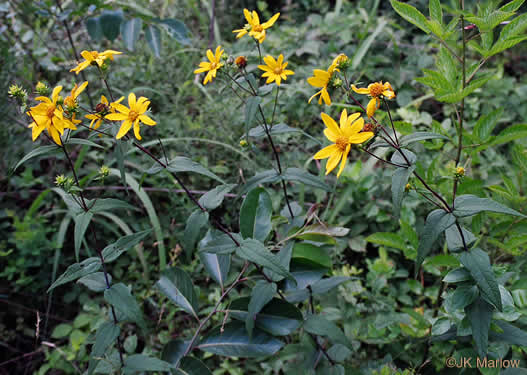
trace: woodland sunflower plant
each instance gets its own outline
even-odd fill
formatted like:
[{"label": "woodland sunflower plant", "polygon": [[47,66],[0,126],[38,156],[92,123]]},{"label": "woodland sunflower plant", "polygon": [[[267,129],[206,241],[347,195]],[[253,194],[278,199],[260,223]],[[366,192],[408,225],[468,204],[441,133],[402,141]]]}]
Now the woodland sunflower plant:
[{"label": "woodland sunflower plant", "polygon": [[[472,191],[464,185],[481,148],[494,145],[477,137],[491,127],[488,115],[474,125],[467,120],[466,102],[496,75],[488,60],[524,40],[525,14],[518,14],[524,1],[491,1],[468,10],[464,1],[445,3],[429,0],[429,17],[409,3],[390,0],[394,12],[437,41],[435,68],[424,70],[418,82],[428,87],[430,100],[452,109],[452,128],[414,132],[399,118],[405,112],[395,110],[398,91],[396,73],[384,68],[384,76],[364,76],[352,57],[340,51],[321,58],[310,77],[301,77],[300,58],[291,51],[273,49],[269,41],[285,18],[276,13],[263,24],[258,13],[245,8],[239,19],[247,25],[233,31],[237,38],[252,37],[251,49],[238,56],[227,43],[202,50],[203,61],[195,60],[195,87],[208,96],[233,94],[228,111],[240,110],[243,121],[229,125],[238,133],[243,156],[266,162],[229,180],[174,148],[169,148],[157,135],[159,103],[140,94],[140,87],[118,98],[107,77],[128,55],[115,50],[80,52],[83,60],[69,70],[73,79],[92,66],[97,79],[73,85],[68,96],[61,98],[62,86],[54,87],[50,97],[48,86],[38,82],[34,96],[18,85],[11,85],[8,96],[23,105],[33,141],[45,144],[22,159],[15,169],[33,157],[59,152],[66,167],[56,178],[54,190],[66,203],[67,226],[71,221],[76,261],[55,278],[48,291],[76,282],[101,296],[97,319],[89,335],[85,373],[129,374],[151,372],[201,375],[213,373],[210,368],[228,357],[243,364],[248,357],[260,373],[325,374],[374,373],[392,374],[401,362],[408,367],[405,373],[433,373],[448,366],[444,352],[456,358],[468,353],[482,359],[500,356],[523,362],[527,336],[521,294],[511,287],[517,280],[503,269],[483,221],[508,214],[511,231],[525,224],[525,208],[508,206],[482,190]],[[370,194],[352,203],[360,210],[382,204],[390,208],[390,218],[408,238],[401,238],[395,233],[374,233],[366,240],[380,246],[376,260],[364,259],[367,275],[335,254],[341,246],[355,246],[353,229],[332,225],[326,214],[347,201],[338,196],[340,187],[352,192],[351,164],[358,165],[363,159],[388,180],[391,204]],[[142,230],[126,221],[137,209],[137,201],[123,194],[122,199],[108,198],[104,191],[108,178],[137,193],[150,219],[155,208],[142,187],[166,173],[193,209],[175,227],[184,228],[181,242],[167,255],[159,221],[151,218],[154,228]],[[150,241],[157,251],[156,286],[141,295],[135,284],[121,283],[110,265],[130,249]],[[308,82],[310,92],[301,99],[315,112],[308,130],[292,127],[284,104],[296,84]],[[397,347],[401,343],[409,354],[365,366],[361,350],[368,351],[374,345]],[[103,151],[112,163],[87,172],[79,155],[71,151],[77,145]],[[116,219],[128,234],[115,240],[96,236],[103,217]],[[399,218],[409,200],[428,211],[410,224]],[[403,293],[390,300],[401,279],[409,289],[422,291],[416,301]],[[304,148],[310,155],[297,164],[285,155],[292,148]],[[414,272],[397,269],[393,249],[401,251]],[[207,181],[208,191],[197,190],[184,173],[196,174]],[[125,160],[131,147],[149,161],[145,167]],[[175,329],[161,341],[155,334],[164,322]],[[280,366],[274,371],[261,359],[273,357]],[[324,305],[331,300],[335,306],[353,305],[353,312]],[[100,102],[94,103],[88,91],[95,86]],[[431,166],[422,152],[437,153]],[[374,321],[369,319],[381,310],[391,312]],[[216,292],[205,295],[202,290],[213,283]],[[193,280],[189,268],[195,268],[202,278]],[[141,338],[141,346],[130,344],[132,335]],[[440,164],[450,165],[447,176],[441,174]],[[132,169],[142,174],[141,183],[135,180]],[[383,189],[372,184],[360,192]],[[374,43],[370,53],[383,54]],[[88,189],[96,181],[103,189]],[[366,256],[366,244],[356,257]],[[404,303],[397,311],[391,304]],[[228,221],[225,211],[236,218]]]}]

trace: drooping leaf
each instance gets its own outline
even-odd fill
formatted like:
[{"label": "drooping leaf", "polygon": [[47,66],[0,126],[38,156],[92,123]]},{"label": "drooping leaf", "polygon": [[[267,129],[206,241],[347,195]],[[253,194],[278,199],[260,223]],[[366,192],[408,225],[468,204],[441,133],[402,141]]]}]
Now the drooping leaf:
[{"label": "drooping leaf", "polygon": [[164,295],[168,297],[169,299],[188,313],[192,315],[199,320],[197,315],[198,307],[198,299],[195,292],[191,278],[185,271],[177,267],[173,267],[162,272],[162,274],[156,285]]},{"label": "drooping leaf", "polygon": [[297,282],[292,275],[280,262],[275,255],[268,250],[262,243],[254,239],[249,238],[242,241],[240,245],[242,245],[236,249],[236,254],[243,259],[247,260],[258,265],[266,268],[290,280],[294,283]]},{"label": "drooping leaf", "polygon": [[416,132],[411,134],[404,136],[400,138],[400,143],[402,147],[406,146],[411,143],[420,141],[425,140],[436,139],[440,139],[449,140],[449,138],[443,135],[431,132]]},{"label": "drooping leaf", "polygon": [[254,329],[252,337],[248,337],[244,324],[240,322],[232,322],[225,325],[222,330],[221,326],[213,329],[196,347],[201,350],[207,352],[221,355],[229,357],[262,357],[274,354],[283,347],[283,342],[257,329]]},{"label": "drooping leaf", "polygon": [[153,231],[150,229],[135,233],[122,237],[114,243],[105,247],[102,252],[105,263],[109,263],[115,260],[122,254],[139,243]]},{"label": "drooping leaf", "polygon": [[415,164],[407,168],[396,168],[392,175],[392,182],[391,187],[394,216],[397,217],[399,216],[402,202],[408,181],[409,178],[415,169]]},{"label": "drooping leaf", "polygon": [[448,249],[453,252],[464,250],[464,242],[468,250],[476,242],[477,238],[469,231],[462,226],[460,226],[463,237],[461,235],[457,226],[454,225],[446,229],[445,233],[447,244]]},{"label": "drooping leaf", "polygon": [[462,253],[459,259],[463,266],[468,269],[471,275],[475,280],[482,295],[488,302],[493,304],[499,311],[503,310],[500,291],[496,278],[492,269],[488,255],[479,248],[475,248],[467,252]]},{"label": "drooping leaf", "polygon": [[27,154],[17,163],[13,169],[13,173],[20,166],[27,161],[33,158],[40,156],[48,156],[55,155],[61,152],[60,148],[56,145],[51,145],[47,146],[40,146],[34,149]]},{"label": "drooping leaf", "polygon": [[92,147],[95,147],[100,149],[104,149],[104,147],[98,144],[87,139],[75,138],[70,138],[67,142],[67,144],[71,144],[84,145]]},{"label": "drooping leaf", "polygon": [[146,330],[146,324],[143,318],[142,312],[136,300],[132,295],[129,289],[122,283],[111,285],[111,288],[105,290],[104,295],[105,300],[128,319],[136,323],[144,330]]},{"label": "drooping leaf", "polygon": [[130,51],[134,51],[136,42],[139,38],[142,27],[142,22],[141,18],[134,18],[124,21],[121,25],[121,34],[126,47]]},{"label": "drooping leaf", "polygon": [[133,206],[125,201],[117,199],[111,198],[102,198],[94,201],[87,202],[87,205],[92,213],[96,213],[101,212],[117,209],[138,210],[137,207]]},{"label": "drooping leaf", "polygon": [[75,226],[74,231],[74,241],[75,255],[77,262],[79,259],[80,248],[84,237],[85,233],[88,227],[93,216],[93,212],[87,211],[89,212],[83,212],[75,216],[74,219]]},{"label": "drooping leaf", "polygon": [[266,183],[273,183],[280,180],[280,176],[275,169],[271,169],[259,173],[252,177],[247,180],[240,193],[240,194],[244,194],[249,191],[253,190],[258,185]]},{"label": "drooping leaf", "polygon": [[124,370],[126,374],[131,374],[139,372],[152,372],[156,371],[165,372],[170,372],[173,367],[171,364],[162,360],[142,354],[136,354],[126,357],[123,370]]},{"label": "drooping leaf", "polygon": [[498,332],[490,331],[489,337],[494,341],[505,342],[511,344],[525,347],[527,344],[527,332],[524,330],[504,321],[495,321],[495,324],[500,328],[502,332]]},{"label": "drooping leaf", "polygon": [[[93,291],[98,292],[104,291],[107,287],[106,279],[103,272],[96,272],[82,277],[76,282],[85,285],[89,289]],[[110,274],[107,274],[108,278],[108,282],[111,286],[112,279]]]},{"label": "drooping leaf", "polygon": [[230,268],[231,260],[231,256],[227,254],[216,254],[205,252],[200,252],[199,255],[200,259],[208,273],[216,282],[220,284],[221,288],[223,289],[226,283],[228,275]]},{"label": "drooping leaf", "polygon": [[213,210],[220,206],[224,199],[224,197],[237,185],[233,184],[226,184],[224,185],[220,185],[204,194],[199,200],[199,202],[202,206],[208,210]]},{"label": "drooping leaf", "polygon": [[390,161],[398,165],[404,166],[408,166],[408,161],[410,166],[415,164],[417,160],[417,156],[412,152],[406,149],[402,149],[395,151],[392,155]]},{"label": "drooping leaf", "polygon": [[187,220],[183,236],[182,242],[183,248],[189,259],[195,247],[196,243],[203,228],[208,224],[209,216],[208,212],[204,211],[200,209],[195,209],[192,213]]},{"label": "drooping leaf", "polygon": [[256,188],[247,194],[242,204],[240,211],[239,225],[241,234],[245,238],[253,238],[262,242],[264,242],[272,229],[271,219],[272,215],[272,204],[270,196],[264,188]]},{"label": "drooping leaf", "polygon": [[470,194],[457,196],[454,203],[455,208],[453,214],[457,217],[462,217],[471,216],[481,212],[486,211],[507,214],[526,218],[527,216],[495,201],[489,198],[481,198]]},{"label": "drooping leaf", "polygon": [[283,179],[287,181],[291,181],[298,182],[305,185],[326,191],[331,192],[333,189],[318,177],[302,169],[298,168],[287,168],[282,175]]},{"label": "drooping leaf", "polygon": [[97,257],[92,257],[87,259],[86,259],[80,263],[76,263],[69,266],[65,272],[60,276],[57,279],[48,289],[48,293],[56,287],[85,276],[94,273],[100,269],[101,265],[100,259]]},{"label": "drooping leaf", "polygon": [[480,357],[484,357],[487,355],[488,347],[488,338],[493,308],[491,305],[481,298],[477,298],[472,304],[465,308],[465,311],[470,321],[472,329],[472,334]]},{"label": "drooping leaf", "polygon": [[422,231],[417,252],[418,253],[416,261],[416,273],[417,273],[422,263],[431,250],[434,243],[439,236],[443,232],[455,223],[455,219],[454,215],[441,209],[438,209],[433,211],[427,216],[424,228]]},{"label": "drooping leaf", "polygon": [[[222,183],[225,183],[221,178],[204,167],[200,164],[191,160],[191,159],[184,157],[177,157],[172,159],[168,165],[167,170],[173,173],[184,172],[191,172],[201,174],[212,178]],[[149,171],[154,169],[152,168],[146,173],[153,173]]]},{"label": "drooping leaf", "polygon": [[159,58],[161,54],[161,32],[157,26],[151,24],[146,27],[145,35],[147,43],[149,46],[155,57]]},{"label": "drooping leaf", "polygon": [[249,129],[254,123],[256,118],[256,114],[258,113],[260,102],[261,104],[262,98],[259,96],[251,96],[246,100],[245,109],[245,126],[246,140],[248,140],[249,134]]},{"label": "drooping leaf", "polygon": [[165,345],[162,352],[161,359],[173,365],[173,366],[177,366],[180,361],[183,357],[188,346],[191,342],[185,342],[181,340],[177,339],[176,340],[172,340]]},{"label": "drooping leaf", "polygon": [[102,28],[100,22],[100,17],[90,17],[86,19],[85,24],[88,34],[93,41],[98,42],[103,38],[103,33]]},{"label": "drooping leaf", "polygon": [[191,44],[190,35],[190,31],[182,21],[178,19],[173,18],[167,19],[159,20],[159,25],[164,28],[171,37],[181,44],[187,46]]},{"label": "drooping leaf", "polygon": [[[207,233],[205,237],[199,242],[198,249],[200,253],[202,252],[216,254],[229,254],[234,252],[238,247],[234,241],[226,234],[218,230],[210,229]],[[242,241],[242,237],[238,234],[232,233],[231,234],[238,242]]]},{"label": "drooping leaf", "polygon": [[273,283],[269,283],[265,281],[256,284],[252,289],[251,296],[248,308],[248,314],[245,323],[247,331],[251,338],[255,322],[256,316],[262,309],[264,306],[272,300],[277,291],[277,285]]},{"label": "drooping leaf", "polygon": [[118,37],[120,33],[120,26],[123,19],[123,10],[110,11],[112,10],[104,10],[99,17],[99,22],[101,27],[102,33],[108,40],[112,41]]}]

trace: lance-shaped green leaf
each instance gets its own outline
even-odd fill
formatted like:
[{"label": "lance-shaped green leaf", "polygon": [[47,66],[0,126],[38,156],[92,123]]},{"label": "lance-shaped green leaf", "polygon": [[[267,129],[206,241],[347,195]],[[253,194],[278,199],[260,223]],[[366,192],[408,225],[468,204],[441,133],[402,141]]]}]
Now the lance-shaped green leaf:
[{"label": "lance-shaped green leaf", "polygon": [[256,316],[262,309],[264,306],[272,300],[277,291],[277,285],[274,283],[270,283],[263,281],[256,284],[252,290],[251,297],[248,308],[248,314],[245,322],[247,331],[251,338],[255,322]]},{"label": "lance-shaped green leaf", "polygon": [[112,10],[104,10],[99,17],[99,21],[103,35],[109,40],[112,41],[118,37],[120,33],[120,25],[123,20],[123,10],[110,11]]},{"label": "lance-shaped green leaf", "polygon": [[344,345],[351,349],[352,345],[340,328],[334,323],[319,315],[308,315],[308,316],[304,323],[303,327],[306,331],[315,335],[328,337],[330,341]]},{"label": "lance-shaped green leaf", "polygon": [[449,140],[449,138],[443,135],[431,132],[417,132],[404,136],[400,138],[400,142],[401,146],[406,146],[411,143],[420,141],[424,140],[437,139]]},{"label": "lance-shaped green leaf", "polygon": [[479,213],[485,211],[507,214],[526,218],[527,216],[495,201],[489,198],[481,198],[470,194],[458,196],[454,203],[455,209],[452,213],[457,217],[462,217],[471,216]]},{"label": "lance-shaped green leaf", "polygon": [[491,266],[489,257],[488,257],[487,253],[478,248],[476,248],[462,254],[459,259],[463,266],[468,269],[471,275],[476,282],[482,295],[488,302],[493,304],[499,311],[502,311],[502,302],[498,284]]},{"label": "lance-shaped green leaf", "polygon": [[474,127],[473,132],[481,141],[486,141],[490,137],[493,130],[496,126],[498,122],[502,117],[503,112],[503,108],[501,107],[485,115],[481,116]]},{"label": "lance-shaped green leaf", "polygon": [[200,252],[199,256],[205,268],[209,274],[216,282],[220,284],[222,291],[226,283],[231,263],[231,256],[227,254],[216,254],[204,252]]},{"label": "lance-shaped green leaf", "polygon": [[451,300],[451,307],[455,310],[459,309],[463,309],[467,306],[471,304],[475,301],[479,294],[478,289],[476,285],[462,285],[458,286],[452,295]]},{"label": "lance-shaped green leaf", "polygon": [[136,300],[132,295],[128,287],[121,283],[111,285],[110,289],[105,290],[104,295],[105,300],[128,319],[136,323],[144,330],[146,330],[146,326],[142,312]]},{"label": "lance-shaped green leaf", "polygon": [[294,245],[293,249],[292,258],[297,264],[304,264],[310,266],[315,266],[326,268],[332,268],[332,263],[331,258],[328,253],[325,249],[306,242],[299,242]]},{"label": "lance-shaped green leaf", "polygon": [[74,242],[75,256],[77,261],[79,260],[80,248],[86,231],[88,227],[93,216],[93,213],[89,211],[83,212],[74,217],[75,226],[74,231]]},{"label": "lance-shaped green leaf", "polygon": [[424,228],[421,234],[418,249],[418,253],[416,261],[416,275],[425,258],[430,252],[435,241],[438,239],[439,235],[455,223],[455,216],[441,209],[438,209],[433,211],[427,216]]},{"label": "lance-shaped green leaf", "polygon": [[91,257],[81,262],[70,265],[64,273],[60,276],[57,279],[49,288],[47,292],[49,292],[56,287],[85,276],[94,273],[100,269],[101,265],[100,259],[97,257]]},{"label": "lance-shaped green leaf", "polygon": [[[256,327],[269,333],[274,336],[285,336],[290,334],[297,330],[301,325],[303,321],[303,316],[301,312],[295,305],[278,298],[273,298],[255,317],[255,323]],[[249,314],[248,312],[250,299],[249,297],[242,297],[232,302],[229,306],[229,316],[235,319],[246,321]]]},{"label": "lance-shaped green leaf", "polygon": [[488,347],[488,338],[492,315],[493,307],[482,298],[478,298],[472,304],[465,308],[465,311],[470,321],[472,329],[472,334],[480,357],[484,357],[487,355]]},{"label": "lance-shaped green leaf", "polygon": [[209,216],[208,212],[204,211],[200,209],[195,209],[192,213],[187,220],[183,236],[182,242],[183,248],[189,259],[191,255],[195,248],[196,243],[203,228],[208,224]]},{"label": "lance-shaped green leaf", "polygon": [[409,22],[416,26],[426,33],[430,33],[430,29],[427,25],[428,22],[426,18],[421,12],[411,5],[398,1],[394,0],[390,0],[390,2],[395,11],[403,18]]},{"label": "lance-shaped green leaf", "polygon": [[334,190],[317,176],[314,175],[302,169],[298,168],[287,168],[282,175],[283,179],[287,181],[292,181],[301,183],[308,186],[330,192]]},{"label": "lance-shaped green leaf", "polygon": [[179,375],[212,375],[212,373],[206,366],[203,362],[193,357],[184,357],[181,361],[179,367],[173,371],[174,374]]},{"label": "lance-shaped green leaf", "polygon": [[142,22],[141,18],[134,18],[129,20],[125,21],[121,24],[121,34],[126,47],[129,51],[133,51],[136,43],[139,38],[140,32],[142,28]]},{"label": "lance-shaped green leaf", "polygon": [[264,188],[256,188],[247,194],[242,204],[240,211],[239,225],[241,234],[245,238],[253,238],[262,242],[264,242],[272,229],[271,219],[272,215],[272,204],[270,196]]},{"label": "lance-shaped green leaf", "polygon": [[268,250],[262,243],[254,239],[246,239],[241,242],[241,246],[236,250],[236,254],[243,259],[245,259],[258,265],[266,268],[284,277],[290,279],[294,284],[296,281],[292,275],[280,262],[275,255]]},{"label": "lance-shaped green leaf", "polygon": [[99,362],[101,357],[105,354],[107,350],[116,340],[120,333],[120,328],[111,321],[107,321],[102,324],[97,330],[95,337],[95,342],[92,348],[89,364],[88,370],[88,374],[91,375]]},{"label": "lance-shaped green leaf", "polygon": [[417,160],[417,156],[412,152],[408,150],[404,149],[401,149],[394,152],[391,157],[391,162],[402,166],[414,165],[415,164]]},{"label": "lance-shaped green leaf", "polygon": [[111,262],[117,259],[120,255],[141,242],[141,241],[151,233],[151,229],[146,230],[122,237],[114,243],[105,247],[102,252],[105,263]]},{"label": "lance-shaped green leaf", "polygon": [[165,372],[170,372],[173,367],[171,364],[162,360],[142,354],[135,354],[127,357],[124,362],[124,369],[125,374],[134,374],[138,372],[152,372],[156,371]]},{"label": "lance-shaped green leaf", "polygon": [[[170,161],[166,168],[169,171],[173,173],[186,172],[191,172],[201,174],[212,178],[224,184],[224,181],[219,177],[200,164],[191,160],[191,159],[184,157],[176,157]],[[163,167],[156,163],[156,164],[146,171],[146,173],[153,174],[157,173],[163,169]]]},{"label": "lance-shaped green leaf", "polygon": [[225,196],[237,185],[233,184],[226,184],[224,185],[220,185],[204,194],[199,200],[199,202],[202,206],[208,210],[213,210],[221,205],[223,201]]},{"label": "lance-shaped green leaf", "polygon": [[[292,255],[292,251],[294,243],[294,241],[288,241],[280,250],[276,256],[279,262],[285,269],[289,271],[290,267],[290,263]],[[276,282],[280,281],[284,279],[284,277],[271,271],[264,269],[265,274],[273,281]]]},{"label": "lance-shaped green leaf", "polygon": [[[234,252],[238,247],[231,237],[224,233],[218,230],[210,229],[207,233],[205,237],[200,241],[198,246],[198,250],[201,254],[201,252],[217,254],[229,254]],[[239,242],[243,240],[241,236],[235,233],[231,233],[232,237],[236,239]]]},{"label": "lance-shaped green leaf", "polygon": [[495,323],[501,330],[501,332],[490,331],[489,336],[494,341],[505,342],[511,344],[525,347],[527,344],[527,332],[511,324],[504,321],[495,321]]},{"label": "lance-shaped green leaf", "polygon": [[86,19],[85,24],[88,34],[92,40],[98,42],[103,38],[103,34],[100,22],[100,17],[91,17]]},{"label": "lance-shaped green leaf", "polygon": [[430,18],[435,20],[440,23],[442,23],[443,15],[440,0],[429,0],[429,10]]},{"label": "lance-shaped green leaf", "polygon": [[[96,272],[85,276],[76,281],[78,283],[83,284],[89,289],[93,291],[98,292],[104,291],[107,287],[106,278],[104,272]],[[112,278],[110,274],[107,274],[108,279],[108,283],[111,285]]]},{"label": "lance-shaped green leaf", "polygon": [[257,329],[254,330],[252,337],[249,337],[243,323],[239,322],[232,322],[227,324],[223,327],[219,326],[213,329],[196,347],[201,350],[207,352],[221,355],[229,357],[263,357],[275,354],[279,350],[283,347],[283,342]]},{"label": "lance-shaped green leaf", "polygon": [[410,176],[415,169],[415,164],[407,168],[399,168],[395,169],[392,175],[392,183],[391,187],[392,197],[392,201],[394,209],[394,213],[395,217],[399,217],[402,202],[404,195],[407,183]]},{"label": "lance-shaped green leaf", "polygon": [[163,294],[165,294],[169,299],[188,313],[192,315],[199,320],[197,315],[198,307],[198,299],[195,293],[191,278],[185,271],[177,267],[174,267],[163,271],[162,275],[156,284]]},{"label": "lance-shaped green leaf", "polygon": [[275,169],[271,169],[259,173],[252,177],[247,180],[240,193],[240,195],[244,194],[249,191],[253,190],[256,187],[261,184],[268,183],[273,183],[280,180],[281,176],[277,172]]},{"label": "lance-shaped green leaf", "polygon": [[177,340],[172,340],[165,345],[162,352],[161,359],[173,365],[173,366],[177,366],[181,359],[185,354],[187,348],[190,343],[182,340],[176,339]]},{"label": "lance-shaped green leaf", "polygon": [[190,45],[191,41],[189,37],[190,33],[188,29],[184,23],[178,19],[172,18],[170,19],[164,19],[158,21],[161,27],[163,27],[171,37],[180,43],[184,45]]},{"label": "lance-shaped green leaf", "polygon": [[464,244],[466,244],[468,250],[476,242],[477,238],[469,231],[462,226],[460,226],[463,237],[461,235],[457,226],[453,225],[446,230],[445,233],[447,244],[448,249],[453,252],[464,250]]},{"label": "lance-shaped green leaf", "polygon": [[154,55],[159,58],[161,54],[161,32],[158,27],[157,27],[153,25],[148,25],[145,32],[145,37],[148,44]]},{"label": "lance-shaped green leaf", "polygon": [[457,283],[467,281],[472,279],[472,277],[470,273],[467,269],[463,267],[459,267],[449,272],[445,276],[442,281],[448,283]]},{"label": "lance-shaped green leaf", "polygon": [[94,213],[107,211],[115,209],[122,209],[133,210],[137,211],[138,208],[122,200],[111,198],[104,198],[102,199],[98,199],[94,201],[87,201],[87,205],[90,211]]},{"label": "lance-shaped green leaf", "polygon": [[50,145],[46,146],[40,146],[34,149],[27,154],[17,163],[13,169],[13,172],[24,163],[29,160],[36,157],[41,156],[49,156],[58,154],[61,150],[59,146],[53,145]]},{"label": "lance-shaped green leaf", "polygon": [[254,123],[256,118],[256,114],[258,113],[259,106],[262,100],[261,96],[251,96],[246,100],[245,111],[245,128],[246,138],[248,141],[249,133],[249,129]]}]

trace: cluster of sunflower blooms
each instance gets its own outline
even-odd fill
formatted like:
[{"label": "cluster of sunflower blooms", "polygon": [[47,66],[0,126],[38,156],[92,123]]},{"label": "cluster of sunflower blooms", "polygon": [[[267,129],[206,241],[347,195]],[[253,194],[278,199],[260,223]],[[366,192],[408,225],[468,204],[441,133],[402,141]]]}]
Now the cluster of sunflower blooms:
[{"label": "cluster of sunflower blooms", "polygon": [[[79,95],[87,88],[88,80],[79,85],[75,84],[70,94],[64,98],[60,96],[63,86],[56,86],[51,93],[51,97],[47,97],[50,90],[44,83],[38,82],[35,91],[38,95],[35,99],[39,104],[29,109],[26,113],[32,121],[29,126],[32,130],[32,138],[34,142],[45,129],[50,138],[58,145],[62,145],[61,137],[66,129],[77,130],[77,125],[83,122],[76,117],[80,112],[80,106],[78,100]],[[133,126],[134,134],[137,139],[141,140],[139,123],[152,126],[157,124],[146,113],[151,102],[145,96],[137,99],[135,93],[129,93],[128,98],[128,107],[122,104],[124,97],[110,103],[103,94],[99,103],[91,113],[86,114],[85,118],[91,121],[89,128],[97,130],[104,120],[115,121],[120,121],[121,125],[116,135],[116,140],[124,137]],[[108,65],[108,60],[113,60],[113,56],[121,54],[121,52],[109,50],[103,52],[91,51],[82,51],[81,56],[85,59],[71,70],[77,74],[90,66],[96,66],[102,76]],[[17,99],[25,105],[28,96],[26,91],[16,85],[12,85],[9,90],[8,95]]]},{"label": "cluster of sunflower blooms", "polygon": [[[374,126],[370,124],[365,125],[360,113],[348,114],[345,108],[340,114],[340,127],[332,117],[322,112],[321,117],[326,127],[324,134],[333,144],[322,149],[314,155],[314,159],[329,159],[326,164],[326,176],[340,164],[337,177],[343,172],[352,145],[364,143],[374,137]],[[312,76],[307,79],[309,85],[321,89],[308,99],[308,103],[318,96],[318,104],[331,105],[329,89],[343,87],[344,81],[336,74],[342,72],[346,84],[345,91],[349,94],[350,88],[345,73],[350,66],[350,61],[345,54],[339,54],[332,62],[327,70],[315,69]],[[228,71],[224,71],[226,65],[235,65],[246,75],[247,57],[239,56],[233,59],[225,55],[222,47],[218,46],[214,53],[210,48],[206,53],[208,60],[200,63],[199,68],[194,71],[194,74],[207,73],[203,82],[204,86],[215,78],[218,72],[224,72],[225,77],[235,81]],[[244,9],[244,13],[247,23],[243,28],[234,30],[237,39],[246,35],[253,37],[260,51],[260,45],[266,38],[266,32],[276,21],[281,13],[274,14],[267,22],[261,23],[257,12]],[[376,110],[380,107],[381,99],[395,99],[395,93],[390,83],[375,82],[370,84],[365,88],[358,88],[351,84],[351,89],[358,94],[364,94],[371,97],[366,109],[367,118],[373,118]],[[275,82],[278,87],[282,81],[286,81],[288,75],[293,75],[294,71],[286,69],[288,62],[284,62],[284,57],[281,53],[276,60],[271,54],[262,58],[266,65],[258,65],[258,69],[263,70],[262,78],[266,78],[266,84]]]}]

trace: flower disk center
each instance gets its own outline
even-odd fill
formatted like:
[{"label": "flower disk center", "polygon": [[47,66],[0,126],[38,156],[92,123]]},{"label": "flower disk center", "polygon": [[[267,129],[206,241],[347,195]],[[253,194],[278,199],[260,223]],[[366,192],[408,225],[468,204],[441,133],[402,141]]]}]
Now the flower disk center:
[{"label": "flower disk center", "polygon": [[277,66],[274,70],[274,73],[277,75],[281,75],[283,71],[283,69],[282,68],[278,66],[278,68]]},{"label": "flower disk center", "polygon": [[139,116],[139,112],[138,114],[137,112],[132,110],[131,112],[130,110],[128,117],[129,115],[129,120],[132,122],[134,122],[137,118]]},{"label": "flower disk center", "polygon": [[210,70],[213,70],[218,68],[218,63],[214,62],[213,61],[210,65]]},{"label": "flower disk center", "polygon": [[256,25],[253,27],[253,31],[257,32],[261,32],[263,31],[263,27],[260,25]]},{"label": "flower disk center", "polygon": [[348,138],[346,137],[339,136],[336,140],[335,144],[339,149],[340,150],[344,152],[346,149],[349,143]]},{"label": "flower disk center", "polygon": [[379,83],[373,83],[369,88],[369,92],[372,97],[377,97],[381,96],[384,91],[384,87],[383,84]]},{"label": "flower disk center", "polygon": [[46,113],[49,118],[52,118],[54,116],[54,112],[56,108],[56,106],[54,105],[52,105],[48,107],[47,112],[48,113]]}]

